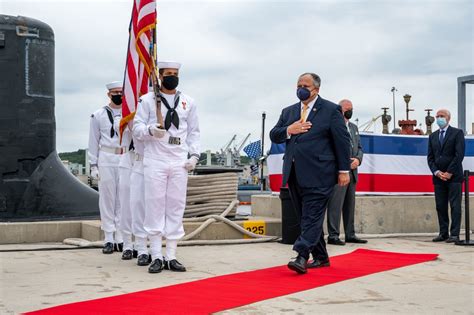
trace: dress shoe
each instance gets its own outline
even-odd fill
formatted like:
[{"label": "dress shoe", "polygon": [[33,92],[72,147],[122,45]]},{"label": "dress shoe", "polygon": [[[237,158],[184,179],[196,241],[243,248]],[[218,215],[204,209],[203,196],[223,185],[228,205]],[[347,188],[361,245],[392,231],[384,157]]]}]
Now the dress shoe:
[{"label": "dress shoe", "polygon": [[353,243],[364,244],[368,242],[367,240],[364,240],[357,237],[352,237],[354,238],[346,239],[345,242],[348,243]]},{"label": "dress shoe", "polygon": [[431,240],[434,242],[440,242],[445,241],[449,238],[447,237],[449,236],[439,235]]},{"label": "dress shoe", "polygon": [[102,250],[103,254],[112,254],[114,250],[114,248],[113,243],[109,242],[106,242]]},{"label": "dress shoe", "polygon": [[307,264],[307,268],[312,268],[329,267],[330,265],[330,263],[329,258],[327,258],[323,260],[317,259],[315,259],[311,262]]},{"label": "dress shoe", "polygon": [[151,273],[159,273],[163,270],[164,264],[163,266],[163,261],[160,259],[155,259],[151,264],[148,269],[148,272]]},{"label": "dress shoe", "polygon": [[344,242],[338,238],[334,239],[332,238],[328,238],[328,244],[335,245],[341,245],[341,246],[345,245],[345,242]]},{"label": "dress shoe", "polygon": [[289,269],[295,271],[300,274],[305,274],[307,271],[307,259],[300,255],[298,255],[294,261],[290,261],[287,266],[288,266]]},{"label": "dress shoe", "polygon": [[133,250],[133,255],[132,253],[133,258],[137,258],[138,256],[138,251],[137,250]]},{"label": "dress shoe", "polygon": [[118,252],[122,252],[123,250],[123,243],[114,243],[114,251]]},{"label": "dress shoe", "polygon": [[146,254],[142,254],[138,256],[137,263],[138,266],[146,266],[150,264],[151,262],[151,256]]},{"label": "dress shoe", "polygon": [[459,241],[459,236],[450,236],[446,241],[446,243],[454,243]]},{"label": "dress shoe", "polygon": [[186,268],[180,263],[175,259],[168,261],[164,260],[164,269],[173,271],[178,272],[185,272],[186,270]]},{"label": "dress shoe", "polygon": [[133,258],[133,254],[132,250],[127,250],[123,251],[121,259],[124,260],[131,260]]}]

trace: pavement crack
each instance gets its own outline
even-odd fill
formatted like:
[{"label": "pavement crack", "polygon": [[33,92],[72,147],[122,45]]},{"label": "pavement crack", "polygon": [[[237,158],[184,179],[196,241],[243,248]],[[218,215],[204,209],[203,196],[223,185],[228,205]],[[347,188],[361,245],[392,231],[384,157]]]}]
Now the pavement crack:
[{"label": "pavement crack", "polygon": [[331,301],[325,302],[318,302],[318,304],[327,305],[349,304],[359,303],[372,302],[383,302],[390,301],[393,299],[385,298],[370,298],[366,299],[348,300]]},{"label": "pavement crack", "polygon": [[74,291],[67,291],[65,292],[61,292],[53,294],[43,295],[41,296],[46,297],[54,297],[64,295],[75,293]]}]

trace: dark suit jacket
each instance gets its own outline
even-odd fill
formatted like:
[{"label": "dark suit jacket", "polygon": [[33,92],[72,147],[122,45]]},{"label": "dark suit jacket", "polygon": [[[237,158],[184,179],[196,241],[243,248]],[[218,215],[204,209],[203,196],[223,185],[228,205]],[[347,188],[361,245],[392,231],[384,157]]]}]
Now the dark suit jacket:
[{"label": "dark suit jacket", "polygon": [[[362,164],[363,154],[362,147],[360,139],[360,137],[357,125],[356,125],[351,122],[349,122],[349,126],[351,139],[351,158],[356,158],[358,159],[360,163],[359,162],[360,166]],[[358,168],[351,170],[351,171],[354,177],[356,183],[358,180]]]},{"label": "dark suit jacket", "polygon": [[452,178],[447,182],[463,182],[463,173],[462,162],[464,158],[465,150],[465,140],[463,130],[449,126],[446,131],[445,138],[442,146],[439,141],[440,132],[438,130],[431,134],[429,138],[428,153],[427,159],[431,172],[433,173],[433,185],[445,183],[441,179],[437,178],[434,174],[437,170],[444,172],[448,172],[453,174]]},{"label": "dark suit jacket", "polygon": [[278,122],[270,132],[270,137],[273,142],[278,143],[286,142],[286,148],[283,166],[283,185],[287,184],[293,163],[299,186],[308,188],[331,187],[337,183],[338,171],[343,170],[350,170],[350,138],[342,116],[341,107],[329,101],[323,99],[319,96],[308,116],[307,120],[312,123],[311,129],[306,133],[292,136],[287,140],[287,127],[301,118],[301,103],[299,102],[283,109]]}]

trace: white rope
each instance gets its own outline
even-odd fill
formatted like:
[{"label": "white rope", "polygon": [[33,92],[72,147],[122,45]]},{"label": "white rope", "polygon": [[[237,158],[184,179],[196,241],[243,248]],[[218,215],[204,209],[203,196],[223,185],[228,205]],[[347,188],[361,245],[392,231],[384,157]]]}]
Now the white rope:
[{"label": "white rope", "polygon": [[[236,173],[217,173],[219,174],[201,175],[189,175],[188,180],[186,206],[184,214],[183,222],[203,222],[200,226],[182,239],[178,244],[179,246],[202,245],[245,244],[252,243],[258,243],[278,240],[280,237],[255,234],[245,229],[236,223],[226,218],[229,215],[235,213],[238,204],[237,193],[238,177]],[[204,240],[194,240],[194,238],[215,222],[221,222],[227,225],[241,233],[252,238],[248,239]],[[104,241],[93,242],[77,238],[70,238],[63,241],[64,244],[85,247],[103,247]]]}]

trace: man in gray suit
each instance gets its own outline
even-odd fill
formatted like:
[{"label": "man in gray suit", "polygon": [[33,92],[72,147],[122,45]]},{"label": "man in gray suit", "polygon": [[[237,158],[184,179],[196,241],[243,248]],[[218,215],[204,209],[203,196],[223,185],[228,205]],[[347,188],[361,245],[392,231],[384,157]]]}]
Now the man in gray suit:
[{"label": "man in gray suit", "polygon": [[[338,103],[342,108],[345,122],[351,138],[351,160],[350,183],[346,186],[342,186],[336,185],[328,204],[328,214],[327,218],[328,232],[328,244],[339,245],[345,245],[345,243],[367,243],[367,240],[363,240],[355,236],[354,221],[356,184],[358,179],[358,174],[357,167],[361,164],[363,156],[362,148],[359,134],[357,126],[349,121],[352,116],[352,110],[353,106],[351,100],[343,99]],[[341,212],[343,216],[343,221],[345,233],[345,242],[339,239],[340,230]]]}]

